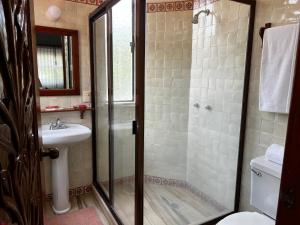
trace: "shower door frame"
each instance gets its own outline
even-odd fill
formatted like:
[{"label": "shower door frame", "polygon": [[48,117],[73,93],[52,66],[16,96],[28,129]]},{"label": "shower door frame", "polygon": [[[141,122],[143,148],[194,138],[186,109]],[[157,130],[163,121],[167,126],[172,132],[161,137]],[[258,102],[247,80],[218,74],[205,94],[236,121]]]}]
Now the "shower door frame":
[{"label": "shower door frame", "polygon": [[[111,57],[112,48],[111,25],[111,14],[109,11],[110,8],[120,0],[115,1],[106,1],[95,11],[90,14],[89,19],[89,25],[90,47],[91,69],[91,75],[92,87],[91,91],[92,103],[92,108],[94,109],[92,112],[92,135],[93,157],[93,184],[103,199],[109,209],[113,215],[118,224],[122,224],[121,220],[115,212],[113,208],[113,181],[114,177],[113,173],[114,157],[113,144],[112,125],[112,121],[111,117],[113,113],[112,100],[112,55]],[[109,137],[109,160],[108,164],[109,172],[109,179],[108,196],[100,185],[97,180],[97,153],[96,149],[97,145],[96,138],[96,115],[95,82],[95,75],[94,71],[95,67],[94,60],[95,60],[94,41],[94,28],[93,26],[95,21],[100,18],[106,14],[106,28],[107,56],[107,73],[108,95],[108,107]]]},{"label": "shower door frame", "polygon": [[[113,186],[114,174],[114,158],[112,126],[112,122],[111,115],[113,114],[112,99],[113,90],[112,89],[112,73],[113,69],[112,46],[112,19],[111,8],[121,0],[106,0],[96,10],[89,15],[90,56],[91,62],[91,77],[92,83],[91,87],[92,97],[92,106],[94,109],[92,112],[92,134],[93,156],[93,184],[101,196],[118,224],[122,225],[123,224],[120,218],[115,211],[113,207],[114,190]],[[132,0],[133,4],[132,10],[133,22],[133,40],[134,44],[133,59],[133,80],[135,79],[133,86],[135,89],[135,119],[136,123],[135,146],[135,204],[134,209],[135,225],[139,225],[143,224],[143,212],[144,172],[144,106],[145,72],[145,23],[146,7],[145,0]],[[109,197],[99,184],[97,180],[96,139],[96,119],[95,94],[94,51],[94,34],[93,25],[96,20],[106,14],[107,16],[107,61],[108,87],[109,117]]]},{"label": "shower door frame", "polygon": [[256,4],[256,0],[229,0],[236,2],[249,5],[250,7],[249,17],[248,34],[247,46],[246,55],[245,69],[244,88],[243,93],[242,110],[241,125],[240,129],[239,150],[238,156],[237,175],[236,184],[235,203],[235,207],[233,211],[238,212],[240,203],[240,195],[241,187],[242,173],[243,165],[244,149],[245,141],[247,116],[248,104],[248,100],[250,80],[251,73],[252,51],[253,46],[254,30],[255,20]]}]

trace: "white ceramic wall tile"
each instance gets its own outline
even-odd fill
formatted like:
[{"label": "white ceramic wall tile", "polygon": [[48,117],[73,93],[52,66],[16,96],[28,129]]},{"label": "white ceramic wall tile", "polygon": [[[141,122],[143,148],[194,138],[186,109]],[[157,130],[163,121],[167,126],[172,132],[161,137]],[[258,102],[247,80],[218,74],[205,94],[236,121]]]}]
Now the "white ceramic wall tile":
[{"label": "white ceramic wall tile", "polygon": [[146,43],[146,81],[145,136],[145,174],[155,176],[184,180],[186,179],[187,136],[188,124],[189,99],[191,56],[191,43],[192,28],[191,19],[192,11],[186,11],[184,12],[173,12],[147,13],[147,20]]},{"label": "white ceramic wall tile", "polygon": [[[243,23],[249,14],[249,6],[243,13],[239,3],[222,0],[209,5],[214,15],[206,16],[200,16],[200,23],[193,25],[193,43],[192,47],[196,52],[196,58],[192,58],[191,81],[195,76],[199,81],[200,85],[195,84],[191,90],[189,98],[190,102],[188,140],[187,163],[187,181],[209,196],[211,196],[218,202],[229,209],[233,209],[234,199],[240,123],[241,117],[241,113],[245,58],[247,35],[247,29],[239,29],[238,23]],[[192,108],[195,103],[199,103],[200,107],[199,109]],[[212,108],[209,110],[205,109],[208,106]]]}]

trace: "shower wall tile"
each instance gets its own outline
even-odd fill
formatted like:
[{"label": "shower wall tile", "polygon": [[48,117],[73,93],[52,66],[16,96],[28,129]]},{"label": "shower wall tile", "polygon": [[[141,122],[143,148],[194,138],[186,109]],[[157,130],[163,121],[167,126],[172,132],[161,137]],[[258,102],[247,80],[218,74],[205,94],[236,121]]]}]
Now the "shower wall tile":
[{"label": "shower wall tile", "polygon": [[[188,14],[185,20],[182,16],[183,12],[162,12],[158,13],[156,9],[147,14],[146,89],[145,172],[150,175],[181,179],[184,177],[203,192],[213,196],[224,205],[232,207],[235,187],[237,154],[243,82],[244,76],[244,64],[249,12],[249,6],[225,0],[205,6],[215,12],[214,16],[200,17],[198,25],[191,26],[192,14]],[[259,28],[268,22],[272,22],[275,26],[299,21],[299,9],[300,5],[297,1],[293,3],[282,0],[257,0],[253,52],[250,83],[242,184],[241,205],[241,210],[255,210],[249,205],[250,195],[250,170],[249,166],[251,159],[263,155],[268,145],[275,143],[284,144],[286,133],[288,116],[279,114],[258,111],[260,65],[261,57],[261,40],[258,34]],[[207,104],[213,106],[211,112],[204,109]],[[165,0],[151,0],[147,3],[159,3]],[[200,109],[193,107],[197,101],[200,105]],[[174,143],[176,139],[181,143],[177,147]]]},{"label": "shower wall tile", "polygon": [[[191,81],[196,80],[195,84],[191,85],[189,99],[189,115],[188,138],[187,165],[187,181],[228,209],[233,209],[235,190],[237,158],[238,154],[243,88],[246,45],[247,41],[248,27],[239,27],[238,24],[245,23],[249,15],[249,6],[246,11],[242,4],[226,0],[222,0],[206,6],[214,13],[212,15],[199,17],[199,23],[193,26],[193,43],[192,48],[194,52],[192,59],[191,74]],[[197,102],[200,106],[200,108],[193,107]]]},{"label": "shower wall tile", "polygon": [[269,0],[257,0],[254,37],[253,56],[251,72],[251,78],[249,94],[249,100],[247,124],[246,139],[244,160],[242,185],[241,200],[241,210],[254,210],[254,208],[250,206],[250,183],[251,179],[250,164],[251,159],[263,155],[270,144],[275,143],[284,145],[286,136],[288,115],[282,114],[264,112],[260,112],[258,108],[259,98],[258,94],[259,92],[260,67],[261,55],[261,40],[259,36],[259,28],[270,22],[275,26],[278,26],[294,22],[298,22],[300,17],[299,13],[300,3],[299,1]]},{"label": "shower wall tile", "polygon": [[189,101],[189,99],[191,55],[191,47],[192,43],[190,38],[192,34],[192,26],[191,22],[192,15],[192,11],[178,11],[176,12],[163,12],[147,13],[146,42],[146,87],[145,130],[145,173],[148,175],[182,180],[186,180],[186,162]]}]

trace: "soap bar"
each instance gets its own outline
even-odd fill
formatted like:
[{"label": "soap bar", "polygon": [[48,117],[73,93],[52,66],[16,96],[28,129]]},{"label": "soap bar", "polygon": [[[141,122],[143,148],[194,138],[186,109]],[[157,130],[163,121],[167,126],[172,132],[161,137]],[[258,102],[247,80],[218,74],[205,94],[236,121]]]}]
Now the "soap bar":
[{"label": "soap bar", "polygon": [[87,105],[83,104],[79,104],[78,106],[74,106],[74,109],[85,110],[87,109]]}]

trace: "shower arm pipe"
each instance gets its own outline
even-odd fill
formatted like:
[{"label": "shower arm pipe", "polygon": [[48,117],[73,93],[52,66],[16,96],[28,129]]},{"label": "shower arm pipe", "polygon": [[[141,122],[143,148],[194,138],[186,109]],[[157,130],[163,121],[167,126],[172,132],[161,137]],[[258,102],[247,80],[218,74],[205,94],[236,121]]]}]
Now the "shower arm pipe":
[{"label": "shower arm pipe", "polygon": [[198,24],[199,15],[202,13],[203,13],[207,16],[211,14],[211,11],[208,9],[204,9],[206,10],[201,10],[193,16],[192,24],[193,23],[194,24]]},{"label": "shower arm pipe", "polygon": [[212,12],[208,9],[204,9],[206,10],[200,10],[197,14],[196,12],[195,16],[199,16],[202,12],[203,13],[207,16]]}]

